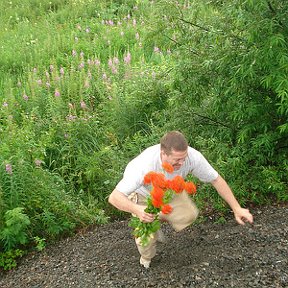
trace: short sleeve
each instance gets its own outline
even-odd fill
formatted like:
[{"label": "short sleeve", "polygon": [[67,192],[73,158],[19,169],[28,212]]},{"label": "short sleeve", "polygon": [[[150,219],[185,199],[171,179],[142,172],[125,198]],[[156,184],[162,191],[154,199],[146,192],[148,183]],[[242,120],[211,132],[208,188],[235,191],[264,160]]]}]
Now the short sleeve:
[{"label": "short sleeve", "polygon": [[218,173],[211,165],[202,154],[198,151],[197,156],[194,163],[191,173],[201,181],[204,182],[211,182],[215,180],[218,176],[219,175]]},{"label": "short sleeve", "polygon": [[134,165],[130,162],[127,166],[124,172],[123,177],[117,185],[116,188],[119,191],[128,196],[142,186],[143,178],[143,174],[141,170],[135,169]]}]

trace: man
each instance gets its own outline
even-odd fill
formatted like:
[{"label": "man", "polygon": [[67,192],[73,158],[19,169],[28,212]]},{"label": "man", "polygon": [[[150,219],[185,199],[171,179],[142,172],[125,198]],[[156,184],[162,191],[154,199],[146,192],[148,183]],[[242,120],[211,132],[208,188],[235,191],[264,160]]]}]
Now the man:
[{"label": "man", "polygon": [[[188,146],[188,142],[183,134],[177,131],[170,131],[161,138],[160,144],[155,145],[148,148],[135,158],[129,162],[126,168],[122,179],[110,195],[108,202],[120,210],[125,211],[137,216],[143,222],[149,223],[154,220],[155,214],[145,213],[146,204],[145,200],[150,192],[149,187],[145,186],[143,182],[144,177],[149,171],[159,172],[163,172],[162,163],[166,162],[172,165],[174,169],[174,173],[164,176],[171,179],[177,175],[181,176],[185,179],[187,175],[191,173],[201,181],[212,184],[222,198],[226,201],[233,211],[236,221],[242,225],[246,222],[253,223],[253,217],[249,210],[241,207],[236,199],[227,183],[209,163],[200,152]],[[162,219],[170,223],[176,231],[180,231],[192,223],[198,215],[198,211],[195,205],[184,191],[182,193],[175,195],[170,204],[173,208],[172,213],[167,215],[159,215]],[[156,255],[156,241],[160,239],[160,233],[156,233],[147,246],[143,247],[137,238],[135,239],[140,255],[140,264],[149,269],[152,258]]]}]

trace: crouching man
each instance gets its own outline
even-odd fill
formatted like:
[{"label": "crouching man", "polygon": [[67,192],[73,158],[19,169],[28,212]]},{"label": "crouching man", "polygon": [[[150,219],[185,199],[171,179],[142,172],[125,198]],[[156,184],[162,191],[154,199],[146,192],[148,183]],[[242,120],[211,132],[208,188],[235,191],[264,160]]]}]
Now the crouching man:
[{"label": "crouching man", "polygon": [[[148,223],[154,220],[155,214],[145,213],[146,203],[146,199],[150,194],[149,187],[143,183],[144,177],[149,171],[159,172],[163,172],[162,163],[168,162],[174,169],[173,173],[164,176],[171,179],[177,175],[186,178],[188,174],[192,174],[202,182],[211,183],[222,198],[226,201],[233,211],[236,221],[242,225],[246,222],[253,223],[253,217],[249,210],[241,207],[227,183],[209,163],[200,152],[190,147],[184,135],[177,131],[170,131],[161,138],[160,144],[155,145],[148,148],[131,161],[127,165],[122,179],[110,195],[108,202],[120,210],[128,212],[136,216],[144,223]],[[160,213],[160,218],[170,223],[176,231],[180,231],[194,222],[198,215],[198,210],[193,202],[187,194],[185,192],[175,195],[170,204],[173,209],[171,213],[166,215]],[[152,258],[156,255],[156,243],[161,237],[160,229],[150,240],[149,245],[142,246],[138,238],[135,239],[138,250],[140,254],[140,264],[149,269]]]}]

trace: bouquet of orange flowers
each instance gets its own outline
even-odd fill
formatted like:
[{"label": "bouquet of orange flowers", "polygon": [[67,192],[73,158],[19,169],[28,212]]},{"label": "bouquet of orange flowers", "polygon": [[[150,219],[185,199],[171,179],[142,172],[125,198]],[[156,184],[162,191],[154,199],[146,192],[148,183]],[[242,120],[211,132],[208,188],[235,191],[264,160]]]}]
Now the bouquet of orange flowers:
[{"label": "bouquet of orange flowers", "polygon": [[[137,217],[132,217],[129,223],[130,227],[134,228],[133,234],[136,238],[140,238],[140,242],[142,246],[145,246],[149,243],[150,239],[154,237],[154,233],[160,229],[160,224],[159,213],[167,214],[171,213],[173,209],[171,205],[169,204],[173,197],[174,192],[177,194],[185,191],[189,194],[196,194],[196,185],[192,182],[185,182],[183,178],[179,175],[175,176],[172,180],[166,179],[164,173],[151,171],[145,175],[144,180],[144,184],[151,184],[152,188],[150,192],[150,196],[147,199],[147,206],[144,212],[155,214],[155,218],[153,222],[148,223],[144,223]],[[173,173],[174,169],[172,165],[166,162],[162,163],[162,168],[168,173]]]}]

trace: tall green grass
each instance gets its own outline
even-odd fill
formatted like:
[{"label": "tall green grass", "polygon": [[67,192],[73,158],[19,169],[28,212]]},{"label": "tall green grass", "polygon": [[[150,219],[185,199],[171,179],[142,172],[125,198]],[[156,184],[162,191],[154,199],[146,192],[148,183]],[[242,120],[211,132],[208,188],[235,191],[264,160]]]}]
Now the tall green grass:
[{"label": "tall green grass", "polygon": [[[0,4],[1,18],[0,81],[0,131],[1,135],[0,152],[1,165],[0,174],[0,235],[1,251],[10,251],[24,245],[35,243],[35,239],[53,239],[87,225],[107,222],[108,217],[102,209],[107,209],[107,197],[119,179],[126,162],[139,148],[129,145],[128,139],[133,139],[138,132],[151,134],[153,123],[159,120],[161,112],[166,106],[171,85],[171,80],[167,74],[173,62],[170,51],[162,50],[158,43],[149,39],[149,32],[144,25],[153,9],[153,2],[147,1],[110,1],[33,1],[23,0]],[[9,224],[16,222],[17,227]]]}]

